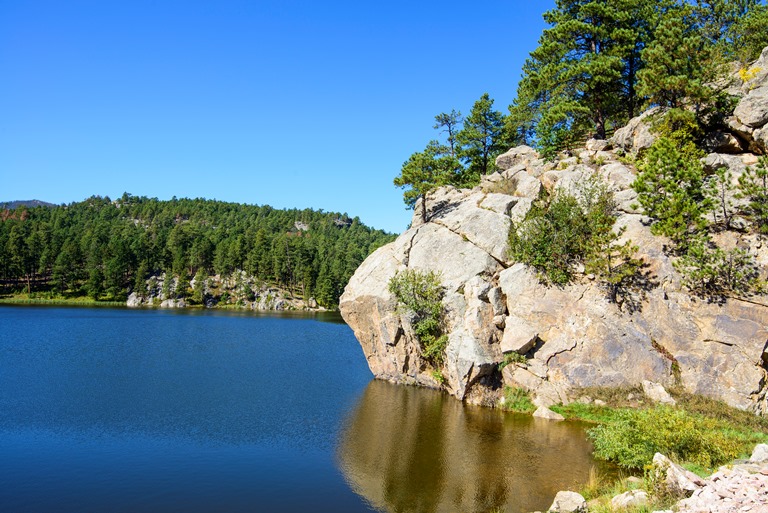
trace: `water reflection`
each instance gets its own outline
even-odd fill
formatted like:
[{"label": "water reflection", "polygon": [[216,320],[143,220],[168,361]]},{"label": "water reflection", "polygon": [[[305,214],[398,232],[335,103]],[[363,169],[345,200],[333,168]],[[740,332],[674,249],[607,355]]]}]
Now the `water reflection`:
[{"label": "water reflection", "polygon": [[374,380],[368,386],[355,411],[350,415],[339,445],[340,465],[351,487],[378,509],[392,513],[421,512],[484,512],[489,511],[522,512],[547,509],[557,491],[577,486],[587,480],[592,465],[602,472],[610,471],[591,459],[590,448],[581,425],[570,423],[559,423],[469,406],[437,392],[413,387],[398,386]]}]

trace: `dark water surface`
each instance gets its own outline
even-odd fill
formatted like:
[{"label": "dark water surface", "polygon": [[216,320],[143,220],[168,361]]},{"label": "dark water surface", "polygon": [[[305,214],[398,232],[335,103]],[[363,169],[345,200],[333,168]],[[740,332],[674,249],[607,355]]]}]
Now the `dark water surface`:
[{"label": "dark water surface", "polygon": [[546,509],[557,490],[585,480],[592,463],[581,427],[549,423],[467,406],[436,392],[374,382],[351,330],[334,316],[272,316],[230,312],[31,307],[0,307],[0,512],[34,512],[176,512],[366,512],[486,511],[492,508],[512,512]]}]

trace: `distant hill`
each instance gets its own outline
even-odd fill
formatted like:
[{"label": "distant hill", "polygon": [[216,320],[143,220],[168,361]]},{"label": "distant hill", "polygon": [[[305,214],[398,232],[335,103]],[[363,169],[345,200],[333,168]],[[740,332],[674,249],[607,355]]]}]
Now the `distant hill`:
[{"label": "distant hill", "polygon": [[17,200],[4,202],[0,202],[0,209],[6,209],[13,210],[18,208],[24,206],[31,208],[42,206],[47,207],[54,207],[58,205],[39,200],[34,199],[32,200]]},{"label": "distant hill", "polygon": [[[343,213],[318,211],[310,209],[285,209],[201,199],[174,199],[167,201],[127,194],[118,199],[95,196],[65,205],[53,205],[39,201],[0,203],[10,208],[38,205],[49,206],[7,211],[0,207],[0,292],[23,290],[89,296],[95,300],[125,301],[132,292],[146,299],[183,300],[197,305],[210,304],[212,299],[223,305],[276,305],[274,288],[284,291],[285,295],[327,308],[334,308],[349,278],[357,267],[371,252],[394,239],[394,235],[365,226],[359,219]],[[263,291],[266,300],[256,299]],[[192,290],[193,277],[198,289]],[[157,290],[162,283],[166,290]]]}]

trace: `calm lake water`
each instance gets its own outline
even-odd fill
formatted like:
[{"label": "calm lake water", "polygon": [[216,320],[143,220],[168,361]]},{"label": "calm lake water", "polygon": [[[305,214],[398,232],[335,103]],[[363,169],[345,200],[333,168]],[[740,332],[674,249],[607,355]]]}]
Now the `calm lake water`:
[{"label": "calm lake water", "polygon": [[240,512],[355,512],[524,511],[548,508],[556,491],[586,480],[592,462],[582,428],[573,424],[553,423],[466,406],[438,392],[373,381],[352,331],[335,316],[271,316],[252,313],[0,306],[0,511],[25,512]]}]

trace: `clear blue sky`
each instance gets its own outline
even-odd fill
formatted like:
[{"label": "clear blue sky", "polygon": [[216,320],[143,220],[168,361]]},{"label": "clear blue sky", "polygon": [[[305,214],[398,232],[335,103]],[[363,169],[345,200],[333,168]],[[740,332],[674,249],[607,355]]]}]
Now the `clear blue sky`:
[{"label": "clear blue sky", "polygon": [[412,217],[402,204],[402,191],[391,185],[403,162],[438,134],[432,128],[434,115],[455,108],[466,113],[483,91],[491,94],[502,113],[512,101],[523,62],[544,28],[541,15],[554,1],[477,0],[470,2],[419,0],[381,2],[351,1],[193,0],[68,1],[0,0],[0,201],[29,198],[64,204],[94,195],[119,197],[123,192],[161,198],[198,197],[286,208],[310,208],[345,212],[374,227],[400,233]]}]

